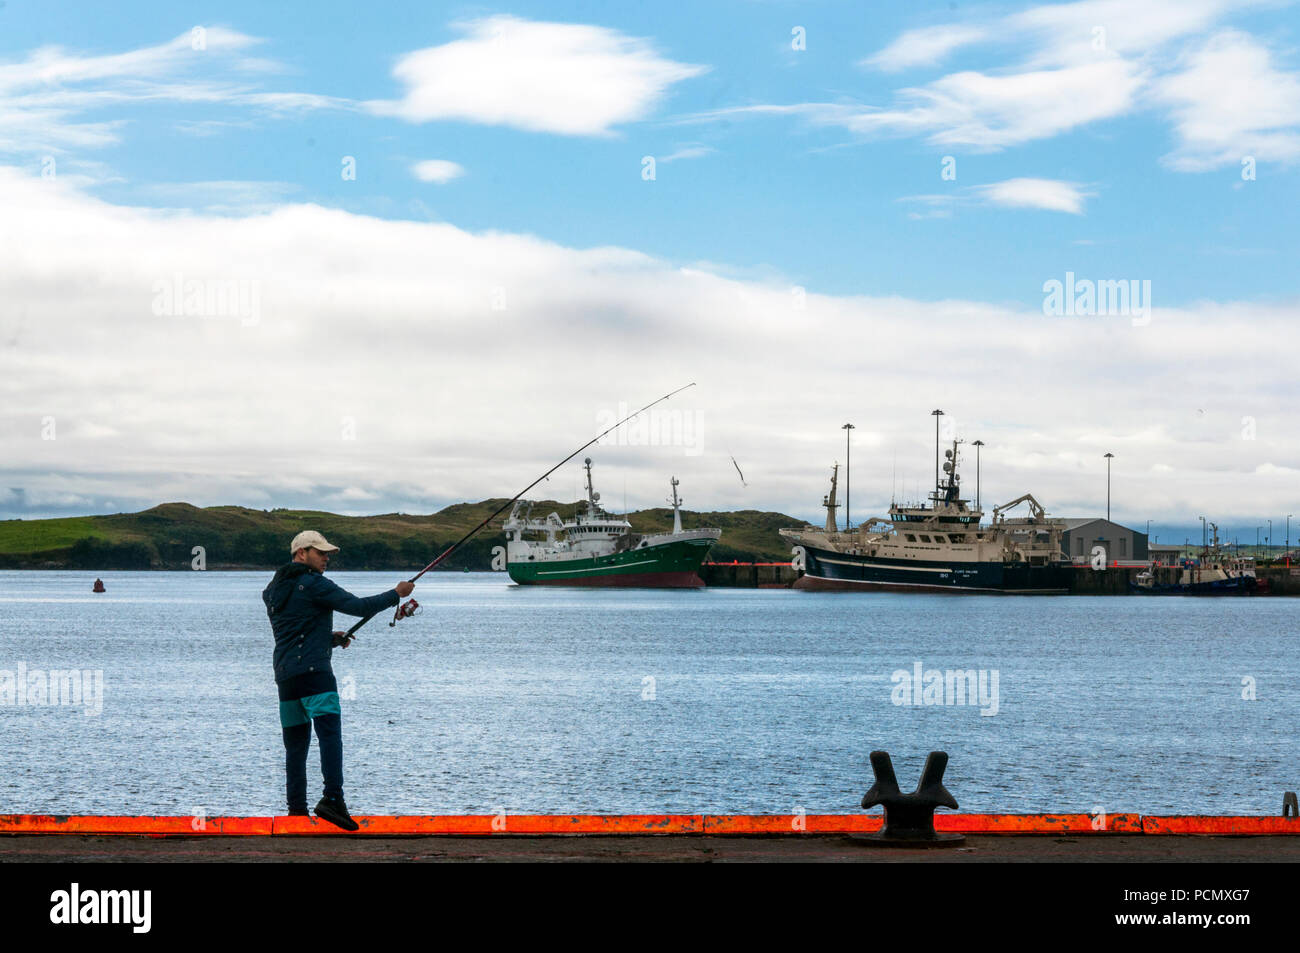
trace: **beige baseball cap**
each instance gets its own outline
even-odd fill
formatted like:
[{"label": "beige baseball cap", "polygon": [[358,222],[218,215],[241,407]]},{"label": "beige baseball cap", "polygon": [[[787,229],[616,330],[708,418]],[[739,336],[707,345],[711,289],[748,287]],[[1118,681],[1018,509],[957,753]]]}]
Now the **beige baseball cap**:
[{"label": "beige baseball cap", "polygon": [[290,546],[290,554],[295,555],[299,549],[312,548],[324,552],[337,552],[340,548],[329,543],[319,532],[309,530],[301,532],[295,536]]}]

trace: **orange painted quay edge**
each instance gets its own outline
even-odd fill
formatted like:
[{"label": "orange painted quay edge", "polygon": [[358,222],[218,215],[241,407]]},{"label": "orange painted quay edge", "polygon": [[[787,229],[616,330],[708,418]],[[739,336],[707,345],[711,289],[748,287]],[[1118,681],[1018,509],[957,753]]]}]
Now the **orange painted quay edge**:
[{"label": "orange painted quay edge", "polygon": [[[878,814],[826,815],[504,815],[356,816],[360,835],[410,836],[415,835],[474,836],[525,835],[779,835],[868,833],[880,830],[883,818]],[[1041,835],[1046,834],[1245,835],[1300,834],[1300,819],[1276,817],[1189,816],[1147,816],[1131,813],[1104,815],[1072,814],[935,814],[936,831],[976,834]],[[47,834],[169,836],[329,835],[348,836],[347,832],[315,818],[291,817],[85,816],[71,815],[0,815],[0,834]]]},{"label": "orange painted quay edge", "polygon": [[1275,816],[1262,817],[1254,816],[1142,816],[1143,834],[1174,834],[1263,835],[1300,833],[1300,819]]}]

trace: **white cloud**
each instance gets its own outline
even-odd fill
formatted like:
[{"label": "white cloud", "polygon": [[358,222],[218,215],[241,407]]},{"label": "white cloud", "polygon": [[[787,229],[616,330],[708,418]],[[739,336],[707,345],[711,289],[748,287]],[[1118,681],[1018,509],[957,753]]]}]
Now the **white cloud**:
[{"label": "white cloud", "polygon": [[502,15],[458,24],[465,38],[406,54],[399,59],[392,73],[407,89],[398,101],[376,101],[366,104],[374,112],[416,122],[456,120],[568,135],[608,135],[613,127],[649,116],[672,85],[703,73],[707,67],[676,62],[660,56],[647,41],[594,25],[538,22]]},{"label": "white cloud", "polygon": [[335,495],[339,500],[352,502],[363,501],[370,501],[378,498],[376,493],[356,487],[348,487]]},{"label": "white cloud", "polygon": [[165,43],[117,54],[90,56],[71,54],[57,46],[42,47],[32,52],[23,62],[0,64],[0,94],[36,87],[45,88],[102,80],[157,78],[173,74],[180,68],[191,66],[204,56],[221,57],[261,43],[261,39],[220,27],[206,27],[202,35],[203,50],[195,50],[195,35],[188,31]]},{"label": "white cloud", "polygon": [[908,213],[911,219],[949,218],[958,206],[975,204],[1065,212],[1073,214],[1082,214],[1085,201],[1094,194],[1083,189],[1080,184],[1058,180],[1023,177],[994,183],[966,187],[947,193],[925,194],[901,197],[898,201],[919,206],[921,210]]},{"label": "white cloud", "polygon": [[666,164],[680,160],[700,158],[713,154],[716,150],[712,147],[706,146],[686,146],[677,149],[673,152],[656,160],[661,164]]},{"label": "white cloud", "polygon": [[463,175],[465,171],[463,167],[457,163],[449,160],[429,159],[414,163],[411,168],[412,173],[419,181],[440,184],[444,184]]},{"label": "white cloud", "polygon": [[1074,3],[1040,5],[1015,13],[962,24],[944,24],[907,31],[863,63],[887,71],[936,64],[954,49],[976,45],[1003,55],[1002,64],[983,70],[951,73],[925,84],[897,90],[890,106],[843,103],[762,104],[714,111],[690,118],[709,120],[738,115],[792,115],[820,125],[838,126],[863,137],[923,136],[936,145],[998,150],[1051,137],[1150,108],[1167,112],[1181,143],[1165,162],[1179,171],[1198,171],[1238,162],[1245,155],[1288,163],[1300,155],[1300,75],[1274,65],[1275,57],[1262,42],[1235,30],[1206,39],[1221,21],[1252,7],[1271,5],[1269,0],[1084,0]]},{"label": "white cloud", "polygon": [[153,103],[246,107],[271,116],[322,108],[351,108],[346,100],[306,93],[263,91],[247,82],[248,73],[263,75],[278,68],[272,61],[248,57],[242,52],[264,41],[223,27],[204,27],[200,49],[195,49],[196,35],[188,31],[167,42],[116,54],[83,56],[52,46],[39,48],[20,61],[0,64],[0,154],[63,153],[67,151],[103,148],[120,141],[127,119],[93,120],[82,116],[89,111]]},{"label": "white cloud", "polygon": [[1085,200],[1091,193],[1085,192],[1077,183],[1039,178],[1017,178],[977,187],[976,192],[990,204],[1018,208],[1032,208],[1076,214],[1082,214]]},{"label": "white cloud", "polygon": [[994,149],[1054,136],[1091,122],[1121,115],[1129,110],[1143,78],[1131,64],[1114,60],[1069,67],[997,76],[971,71],[952,74],[924,87],[901,90],[903,105],[892,110],[862,111],[844,121],[847,128],[860,133],[929,133],[930,142]]},{"label": "white cloud", "polygon": [[172,208],[201,210],[217,214],[246,214],[266,211],[278,207],[293,193],[299,191],[301,187],[295,183],[272,181],[242,180],[224,180],[220,181],[207,181],[156,183],[138,187],[136,191],[154,201],[162,201]]},{"label": "white cloud", "polygon": [[838,126],[865,137],[924,135],[935,145],[962,146],[991,151],[1054,136],[1092,122],[1129,113],[1144,79],[1133,65],[1120,60],[1107,60],[1073,67],[998,75],[969,71],[951,74],[925,86],[899,90],[894,107],[880,108],[844,103],[765,104],[716,110],[690,117],[691,121],[709,121],[740,115],[781,115],[799,117],[815,125]]},{"label": "white cloud", "polygon": [[1039,5],[1005,17],[991,32],[1025,38],[1031,64],[1055,64],[1086,61],[1104,56],[1144,57],[1153,54],[1164,54],[1170,43],[1203,32],[1227,14],[1269,4],[1272,0],[1081,0],[1075,3]]},{"label": "white cloud", "polygon": [[872,66],[885,71],[898,71],[906,68],[936,64],[955,49],[984,39],[988,34],[985,28],[971,25],[955,24],[945,24],[924,28],[909,30],[876,54],[863,61],[864,65]]},{"label": "white cloud", "polygon": [[1226,31],[1215,36],[1185,57],[1178,72],[1165,77],[1157,84],[1156,97],[1169,106],[1180,143],[1165,161],[1179,171],[1200,171],[1240,162],[1245,155],[1261,161],[1293,162],[1300,157],[1300,76],[1275,69],[1269,49],[1248,35],[1237,31]]},{"label": "white cloud", "polygon": [[[808,294],[792,307],[790,280],[722,277],[620,248],[569,248],[526,235],[465,231],[449,224],[383,220],[305,204],[240,218],[116,206],[0,166],[0,207],[25,227],[0,231],[0,323],[17,333],[0,344],[0,480],[15,508],[34,513],[33,500],[88,500],[73,509],[140,508],[165,500],[308,507],[335,500],[371,511],[425,512],[451,501],[510,495],[599,429],[602,415],[695,380],[700,385],[664,406],[698,424],[698,455],[674,445],[601,447],[597,481],[614,500],[626,481],[629,507],[660,504],[669,475],[681,477],[694,509],[759,508],[816,516],[828,465],[843,452],[843,433],[826,408],[846,401],[879,438],[877,452],[854,458],[854,511],[878,511],[888,500],[896,458],[899,485],[925,487],[933,472],[931,408],[941,406],[959,422],[959,435],[984,440],[983,495],[994,502],[1031,490],[1055,514],[1082,515],[1104,507],[1104,451],[1115,449],[1123,490],[1115,508],[1120,520],[1181,516],[1155,463],[1176,468],[1182,497],[1229,517],[1234,507],[1285,512],[1300,459],[1288,414],[1295,383],[1287,362],[1259,360],[1300,344],[1300,304],[1229,303],[1158,309],[1145,327],[1124,318],[1046,318],[1037,307]],[[260,318],[155,314],[155,287],[176,277],[259,283]],[[861,356],[923,333],[935,361],[875,364],[864,378]],[[1206,415],[1192,417],[1185,398],[1188,365],[1211,400]],[[575,499],[580,472],[558,472],[539,494]],[[755,389],[754,382],[777,366],[797,386]],[[1254,416],[1258,439],[1242,440],[1241,417]],[[57,420],[58,440],[41,440],[41,420]],[[751,484],[739,497],[732,455]],[[1122,387],[1078,388],[1086,381],[1125,381]],[[355,421],[355,439],[342,438],[343,418]]]}]

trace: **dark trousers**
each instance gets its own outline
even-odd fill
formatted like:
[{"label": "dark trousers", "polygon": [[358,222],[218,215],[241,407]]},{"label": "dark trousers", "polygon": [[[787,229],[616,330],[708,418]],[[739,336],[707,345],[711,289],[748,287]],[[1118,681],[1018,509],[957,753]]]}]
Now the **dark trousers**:
[{"label": "dark trousers", "polygon": [[302,675],[279,684],[280,714],[286,757],[286,793],[288,810],[301,812],[307,810],[307,790],[306,771],[312,728],[314,724],[320,752],[325,797],[343,801],[343,785],[341,714],[335,681],[331,672]]}]

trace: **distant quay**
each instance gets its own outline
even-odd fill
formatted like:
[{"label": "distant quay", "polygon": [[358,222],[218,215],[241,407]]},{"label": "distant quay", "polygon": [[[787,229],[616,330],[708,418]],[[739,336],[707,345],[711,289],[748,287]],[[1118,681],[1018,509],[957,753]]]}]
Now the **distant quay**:
[{"label": "distant quay", "polygon": [[789,562],[733,562],[705,562],[700,568],[699,573],[707,587],[726,588],[790,588],[800,575]]},{"label": "distant quay", "polygon": [[[791,563],[769,562],[712,562],[701,565],[700,574],[707,586],[717,588],[792,588],[800,575]],[[1070,575],[1069,595],[1133,595],[1130,584],[1147,566],[1143,566],[1114,566],[1098,570],[1088,566],[1074,566]],[[1300,565],[1292,566],[1257,567],[1256,572],[1262,588],[1255,595],[1300,596]],[[1172,573],[1176,570],[1165,568],[1156,568],[1157,573]]]}]

